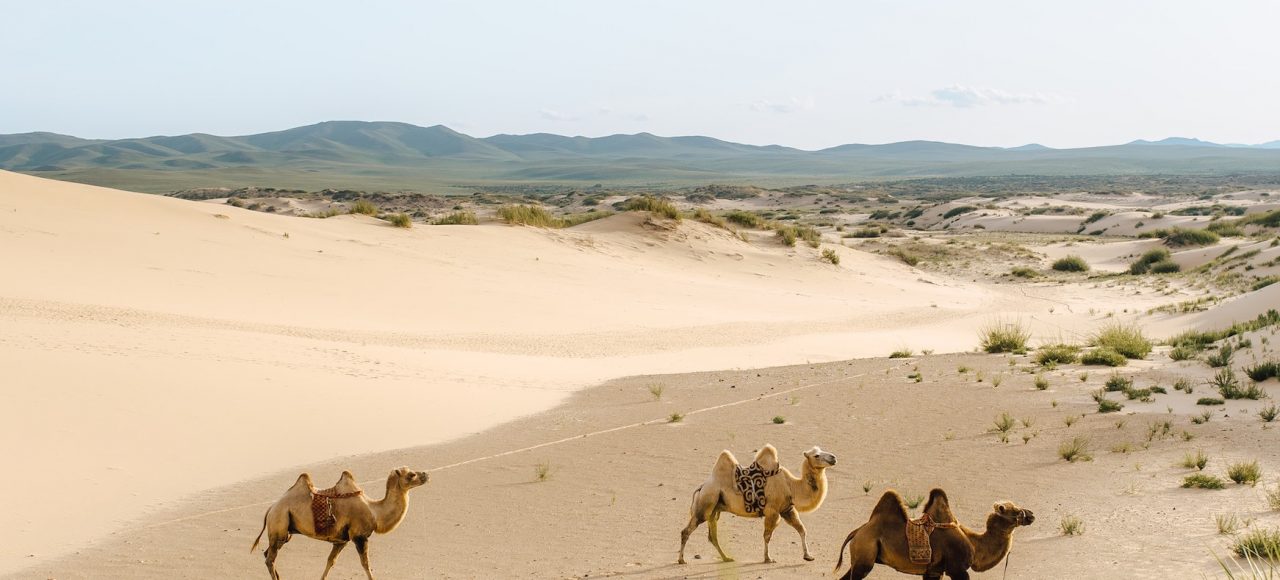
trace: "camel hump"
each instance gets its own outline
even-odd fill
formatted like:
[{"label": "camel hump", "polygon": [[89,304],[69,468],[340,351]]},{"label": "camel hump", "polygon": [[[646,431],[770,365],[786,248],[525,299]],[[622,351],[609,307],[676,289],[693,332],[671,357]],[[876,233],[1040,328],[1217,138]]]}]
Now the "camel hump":
[{"label": "camel hump", "polygon": [[344,470],[335,484],[333,488],[335,492],[340,493],[353,493],[351,492],[362,491],[353,474],[349,471]]},{"label": "camel hump", "polygon": [[735,456],[728,450],[723,450],[719,455],[713,468],[713,475],[725,477],[721,481],[731,481],[733,476],[734,470],[739,464]]},{"label": "camel hump", "polygon": [[949,505],[949,501],[945,491],[939,488],[935,488],[930,491],[928,500],[922,512],[929,515],[932,520],[939,523],[946,523],[955,521]]},{"label": "camel hump", "polygon": [[776,449],[771,444],[767,444],[757,452],[754,462],[767,472],[777,470],[779,466],[778,454]]},{"label": "camel hump", "polygon": [[314,485],[309,474],[304,472],[299,475],[295,482],[290,488],[290,490],[297,489],[302,489],[310,491],[314,489]]},{"label": "camel hump", "polygon": [[872,512],[873,519],[877,515],[899,519],[905,522],[908,518],[908,514],[902,498],[899,493],[891,489],[885,492],[877,503]]}]

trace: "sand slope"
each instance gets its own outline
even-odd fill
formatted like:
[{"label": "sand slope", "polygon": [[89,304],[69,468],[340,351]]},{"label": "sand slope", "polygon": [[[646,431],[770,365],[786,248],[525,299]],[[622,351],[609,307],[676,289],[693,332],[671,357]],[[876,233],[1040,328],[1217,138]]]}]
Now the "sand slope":
[{"label": "sand slope", "polygon": [[0,447],[25,501],[12,507],[0,539],[0,571],[19,569],[84,544],[139,516],[214,487],[328,458],[438,442],[551,407],[571,391],[620,375],[758,366],[881,355],[901,345],[945,351],[972,348],[973,328],[996,313],[1044,312],[1046,300],[1031,293],[940,279],[890,260],[842,248],[840,267],[822,263],[811,248],[785,249],[771,240],[748,244],[702,223],[652,224],[639,214],[620,215],[573,230],[550,231],[506,226],[393,228],[374,218],[346,216],[322,220],[294,218],[0,172],[0,362],[6,386],[0,412]]}]

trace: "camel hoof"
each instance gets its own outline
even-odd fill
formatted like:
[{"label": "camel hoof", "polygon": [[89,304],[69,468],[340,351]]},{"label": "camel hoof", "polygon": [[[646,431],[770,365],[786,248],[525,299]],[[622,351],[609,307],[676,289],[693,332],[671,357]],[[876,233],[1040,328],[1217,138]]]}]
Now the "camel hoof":
[{"label": "camel hoof", "polygon": [[814,561],[815,558],[812,556],[807,554],[802,557],[806,561]]},{"label": "camel hoof", "polygon": [[775,559],[771,558],[765,558],[762,563],[771,564],[771,563],[775,563],[777,562]]},{"label": "camel hoof", "polygon": [[726,557],[722,557],[722,562],[733,562],[736,560],[735,559],[731,557],[725,556]]},{"label": "camel hoof", "polygon": [[687,564],[686,560],[684,558],[680,558],[677,563],[681,565],[683,565]]}]

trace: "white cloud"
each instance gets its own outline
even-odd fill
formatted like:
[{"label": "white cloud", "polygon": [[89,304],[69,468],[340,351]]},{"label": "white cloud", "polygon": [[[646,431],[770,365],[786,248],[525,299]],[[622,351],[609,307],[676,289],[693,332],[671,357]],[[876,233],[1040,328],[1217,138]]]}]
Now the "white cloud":
[{"label": "white cloud", "polygon": [[759,112],[770,112],[780,114],[787,114],[805,110],[811,110],[815,108],[815,102],[812,96],[801,97],[793,96],[782,102],[777,102],[766,99],[761,99],[751,103],[749,107],[752,111]]},{"label": "white cloud", "polygon": [[873,102],[894,102],[907,106],[949,106],[959,108],[969,108],[981,106],[1027,104],[1054,104],[1064,102],[1063,98],[1056,95],[1038,92],[1028,93],[1015,93],[995,88],[973,87],[961,85],[952,85],[931,91],[927,96],[906,96],[899,91],[878,97]]},{"label": "white cloud", "polygon": [[575,116],[558,111],[544,108],[539,111],[539,114],[542,119],[553,121],[575,121],[579,119]]}]

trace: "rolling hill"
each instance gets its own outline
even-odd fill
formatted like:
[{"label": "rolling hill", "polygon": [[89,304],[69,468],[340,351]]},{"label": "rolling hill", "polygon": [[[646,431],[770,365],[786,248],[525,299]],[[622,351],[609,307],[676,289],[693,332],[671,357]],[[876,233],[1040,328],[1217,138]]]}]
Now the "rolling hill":
[{"label": "rolling hill", "polygon": [[1174,174],[1272,172],[1280,170],[1280,150],[1272,143],[1255,146],[1225,145],[1183,138],[1074,149],[1055,149],[1034,145],[1010,148],[982,147],[927,141],[911,141],[876,145],[848,144],[811,152],[787,147],[738,144],[704,136],[663,137],[645,133],[588,138],[548,134],[468,136],[441,125],[425,127],[393,122],[330,121],[276,132],[230,137],[200,134],[108,140],[92,140],[51,133],[0,134],[0,168],[66,180],[148,192],[166,192],[190,187],[249,186],[316,189],[326,187],[432,191],[471,186],[530,183],[640,185],[659,187],[714,182],[789,184],[923,176]]}]

